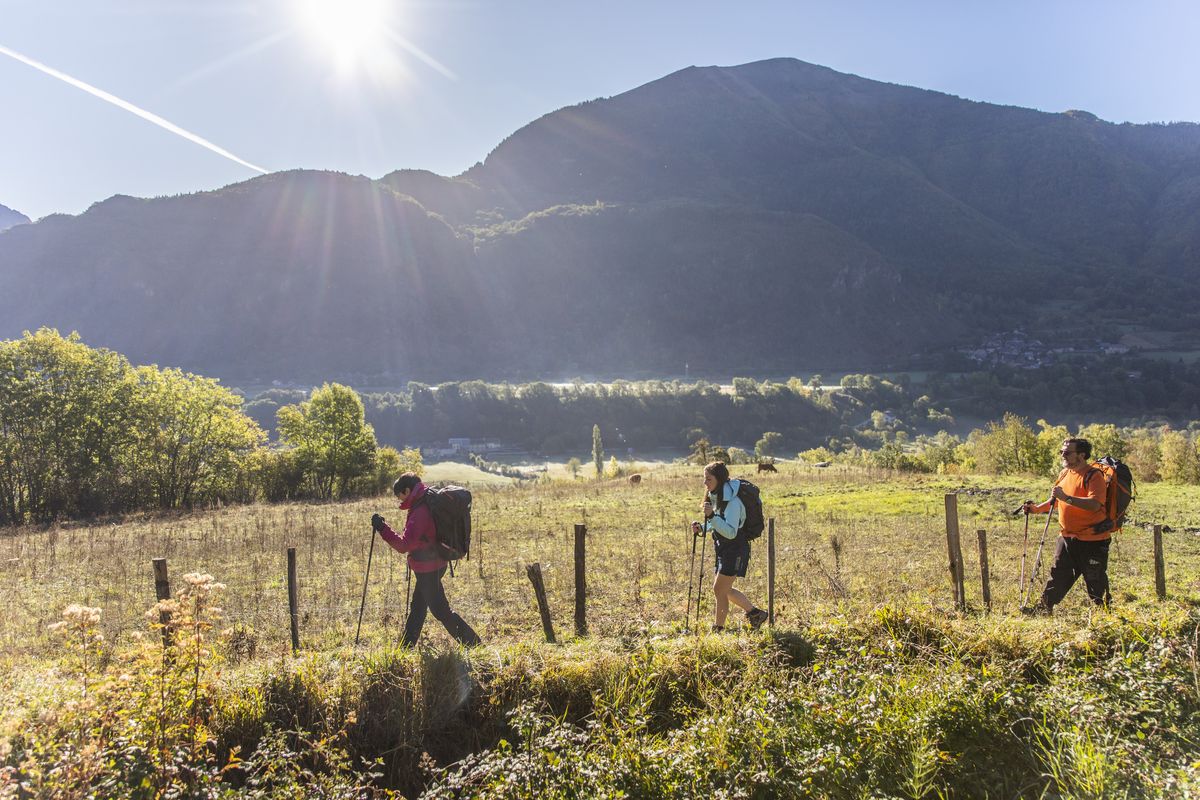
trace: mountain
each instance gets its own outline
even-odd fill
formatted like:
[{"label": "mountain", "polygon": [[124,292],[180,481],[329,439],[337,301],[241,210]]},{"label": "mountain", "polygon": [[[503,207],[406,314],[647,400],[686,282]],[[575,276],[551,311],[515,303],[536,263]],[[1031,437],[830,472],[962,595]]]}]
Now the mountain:
[{"label": "mountain", "polygon": [[30,219],[24,215],[14,210],[0,204],[0,232],[16,225],[29,223]]},{"label": "mountain", "polygon": [[272,174],[216,191],[152,200],[112,197],[77,217],[54,216],[0,235],[0,337],[45,324],[79,331],[89,343],[114,347],[136,360],[176,365],[232,379],[352,380],[393,384],[403,380],[615,373],[750,372],[894,366],[1045,314],[1061,318],[1063,305],[1115,318],[1149,313],[1194,320],[1200,289],[1194,272],[1200,250],[1200,125],[1115,125],[1081,111],[1051,113],[974,102],[935,92],[867,80],[787,58],[731,67],[687,68],[626,93],[552,112],[515,132],[472,169],[454,178],[405,169],[374,180],[307,171]]}]

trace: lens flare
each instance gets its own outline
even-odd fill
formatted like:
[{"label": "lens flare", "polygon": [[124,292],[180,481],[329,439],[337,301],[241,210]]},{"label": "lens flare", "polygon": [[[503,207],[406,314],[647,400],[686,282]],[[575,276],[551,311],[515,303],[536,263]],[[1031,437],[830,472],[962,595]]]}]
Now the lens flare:
[{"label": "lens flare", "polygon": [[388,32],[392,19],[391,5],[385,0],[301,0],[301,18],[305,29],[316,41],[320,42],[340,69],[349,70],[378,58],[388,46]]}]

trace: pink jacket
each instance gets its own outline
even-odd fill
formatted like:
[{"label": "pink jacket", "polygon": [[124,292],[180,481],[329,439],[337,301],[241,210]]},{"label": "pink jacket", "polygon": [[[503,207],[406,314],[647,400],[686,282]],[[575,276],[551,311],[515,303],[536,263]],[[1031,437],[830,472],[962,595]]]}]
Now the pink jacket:
[{"label": "pink jacket", "polygon": [[436,531],[431,511],[428,505],[420,502],[428,490],[423,482],[417,484],[399,508],[407,511],[407,518],[403,533],[398,535],[392,528],[385,523],[380,534],[386,543],[399,552],[407,554],[408,566],[415,572],[421,573],[434,572],[447,566],[447,562],[437,556],[434,547],[436,540]]}]

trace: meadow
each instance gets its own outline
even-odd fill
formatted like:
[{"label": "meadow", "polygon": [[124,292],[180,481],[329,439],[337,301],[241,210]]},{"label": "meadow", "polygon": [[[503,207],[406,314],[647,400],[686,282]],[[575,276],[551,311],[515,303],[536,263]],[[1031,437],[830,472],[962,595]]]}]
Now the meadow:
[{"label": "meadow", "polygon": [[[739,627],[721,637],[684,630],[693,546],[687,523],[697,517],[701,486],[696,467],[653,465],[637,487],[623,480],[571,480],[562,469],[520,485],[456,466],[430,465],[430,479],[474,479],[474,551],[445,582],[452,604],[483,636],[486,646],[464,655],[431,619],[419,652],[397,650],[407,589],[403,558],[378,541],[374,547],[360,649],[352,649],[376,510],[397,524],[404,518],[390,497],[345,503],[260,505],[12,531],[0,537],[1,758],[12,771],[35,751],[54,761],[52,742],[75,724],[30,722],[87,684],[54,625],[72,602],[101,610],[90,628],[103,636],[90,667],[93,699],[107,680],[165,680],[166,660],[140,674],[131,665],[155,646],[146,612],[156,604],[150,558],[165,556],[177,593],[186,573],[204,573],[224,585],[191,682],[193,696],[209,692],[203,715],[193,702],[187,720],[206,731],[202,757],[220,788],[248,792],[276,747],[302,753],[307,778],[271,773],[262,794],[330,779],[330,796],[363,796],[386,788],[444,796],[667,796],[697,793],[731,796],[982,796],[1137,796],[1197,791],[1200,684],[1196,650],[1200,581],[1200,488],[1146,484],[1109,560],[1115,608],[1095,611],[1077,586],[1051,619],[1025,619],[1017,611],[1022,548],[1031,571],[1044,519],[1034,517],[1025,546],[1023,521],[1006,513],[1027,497],[1044,497],[1048,482],[1032,478],[904,475],[874,470],[782,464],[779,475],[753,476],[776,523],[776,627],[760,635]],[[955,610],[947,565],[943,496],[957,493],[966,569],[967,611]],[[588,638],[573,638],[573,525],[587,525]],[[561,646],[545,645],[525,565],[540,562]],[[290,654],[285,552],[297,549],[301,653]],[[1141,524],[1165,524],[1168,600],[1155,599],[1151,536]],[[766,607],[766,535],[756,545],[744,591]],[[988,531],[992,611],[981,605],[975,530]],[[223,772],[235,747],[264,761]],[[712,596],[703,591],[702,629],[711,621]],[[167,791],[160,768],[144,796]]]}]

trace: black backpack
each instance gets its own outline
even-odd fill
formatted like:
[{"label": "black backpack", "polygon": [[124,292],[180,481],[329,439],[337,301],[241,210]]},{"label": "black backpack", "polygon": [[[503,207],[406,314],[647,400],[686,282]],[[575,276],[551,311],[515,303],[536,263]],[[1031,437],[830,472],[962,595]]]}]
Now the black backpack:
[{"label": "black backpack", "polygon": [[[740,540],[751,541],[760,537],[765,527],[762,502],[759,488],[746,479],[741,478],[737,496],[744,506],[746,513],[744,523],[737,533]],[[726,503],[722,503],[721,511],[723,515]]]},{"label": "black backpack", "polygon": [[471,530],[471,510],[472,496],[470,491],[460,486],[448,485],[443,487],[428,487],[422,501],[428,505],[433,518],[436,534],[435,552],[437,557],[450,562],[469,557]]}]

